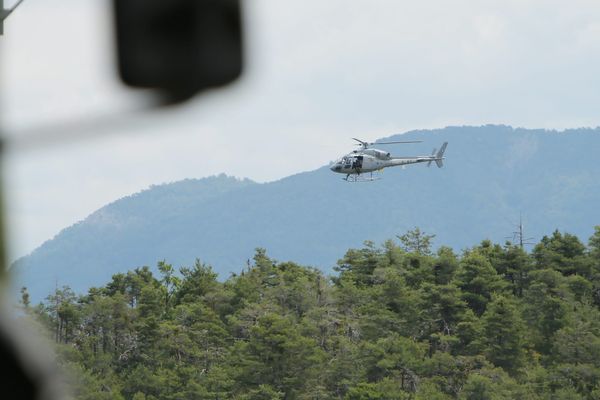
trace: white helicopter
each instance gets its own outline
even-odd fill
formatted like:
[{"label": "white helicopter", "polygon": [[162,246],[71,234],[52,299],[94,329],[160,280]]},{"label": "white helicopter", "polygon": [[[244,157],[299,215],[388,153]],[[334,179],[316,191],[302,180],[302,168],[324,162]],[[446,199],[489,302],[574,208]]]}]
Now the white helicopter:
[{"label": "white helicopter", "polygon": [[[344,180],[353,182],[362,181],[371,181],[377,179],[373,177],[373,172],[382,170],[387,167],[398,166],[426,162],[429,167],[434,160],[439,169],[443,166],[444,153],[448,143],[445,141],[438,152],[435,148],[430,156],[400,157],[392,157],[389,152],[368,147],[372,145],[383,145],[403,143],[419,143],[423,141],[404,141],[382,142],[369,143],[355,138],[351,138],[356,141],[361,148],[350,153],[337,160],[330,168],[333,172],[347,174]],[[370,177],[362,177],[361,173],[370,173]]]}]

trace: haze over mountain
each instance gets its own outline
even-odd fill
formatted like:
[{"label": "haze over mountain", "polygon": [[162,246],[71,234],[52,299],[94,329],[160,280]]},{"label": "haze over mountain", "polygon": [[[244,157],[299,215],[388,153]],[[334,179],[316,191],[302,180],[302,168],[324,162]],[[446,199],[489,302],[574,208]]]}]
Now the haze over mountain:
[{"label": "haze over mountain", "polygon": [[[483,236],[501,244],[511,235],[522,213],[526,234],[536,241],[556,229],[576,234],[585,242],[600,222],[600,164],[597,160],[597,151],[600,147],[600,129],[577,129],[560,132],[487,125],[480,127],[448,127],[443,129],[416,131],[390,137],[385,140],[424,140],[423,144],[387,146],[393,155],[423,155],[448,140],[444,169],[420,165],[384,170],[381,180],[365,183],[347,183],[325,166],[314,171],[301,173],[273,182],[261,184],[222,175],[203,179],[191,179],[152,187],[137,194],[120,199],[98,210],[84,220],[65,229],[27,256],[16,261],[13,266],[21,283],[28,287],[34,301],[42,299],[58,285],[70,285],[77,293],[107,281],[112,274],[143,265],[154,267],[160,259],[179,267],[192,264],[196,258],[212,265],[222,278],[241,271],[257,247],[264,247],[272,257],[281,261],[290,260],[331,272],[339,256],[348,248],[361,246],[363,241],[371,240],[378,244],[417,226],[427,233],[435,234],[434,245],[451,245],[456,251],[476,244]],[[310,157],[310,149],[289,157]]]}]

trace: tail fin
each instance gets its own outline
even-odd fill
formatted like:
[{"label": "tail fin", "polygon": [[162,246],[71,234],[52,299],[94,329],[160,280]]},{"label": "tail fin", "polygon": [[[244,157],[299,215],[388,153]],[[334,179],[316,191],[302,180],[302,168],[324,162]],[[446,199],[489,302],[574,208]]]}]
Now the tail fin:
[{"label": "tail fin", "polygon": [[449,142],[444,142],[442,146],[435,156],[435,161],[438,167],[439,168],[443,167],[443,156],[448,143]]}]

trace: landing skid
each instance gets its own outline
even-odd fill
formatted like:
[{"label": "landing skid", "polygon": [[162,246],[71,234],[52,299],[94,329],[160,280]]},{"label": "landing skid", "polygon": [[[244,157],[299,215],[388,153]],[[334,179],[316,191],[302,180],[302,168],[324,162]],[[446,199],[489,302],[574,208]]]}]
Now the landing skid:
[{"label": "landing skid", "polygon": [[375,176],[375,178],[371,172],[369,176],[365,176],[358,174],[348,174],[345,178],[341,178],[344,180],[348,182],[369,182],[379,180],[382,178]]}]

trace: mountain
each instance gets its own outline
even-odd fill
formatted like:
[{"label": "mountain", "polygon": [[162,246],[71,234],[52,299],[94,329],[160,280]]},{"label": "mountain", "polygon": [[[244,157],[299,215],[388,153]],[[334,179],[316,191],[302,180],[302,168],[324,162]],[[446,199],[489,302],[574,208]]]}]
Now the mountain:
[{"label": "mountain", "polygon": [[480,127],[448,127],[443,129],[413,131],[384,140],[424,140],[423,144],[387,146],[393,154],[406,155],[428,154],[444,141],[449,141],[444,169],[418,165],[385,170],[381,180],[365,183],[348,183],[325,167],[264,184],[223,176],[195,179],[155,186],[107,205],[59,234],[12,265],[23,285],[27,286],[33,299],[40,300],[52,291],[56,283],[69,285],[79,293],[107,281],[112,274],[144,265],[153,266],[162,259],[177,266],[190,265],[197,258],[212,265],[222,278],[242,269],[257,247],[265,247],[271,256],[282,261],[289,259],[330,272],[340,254],[369,240],[380,243],[417,226],[427,233],[436,235],[434,245],[451,245],[456,251],[476,244],[483,236],[502,244],[512,233],[521,213],[525,224],[525,235],[537,240],[556,229],[576,234],[585,242],[600,222],[600,164],[597,159],[600,142],[600,129],[578,129],[563,131],[516,129],[506,126],[489,125]]}]

